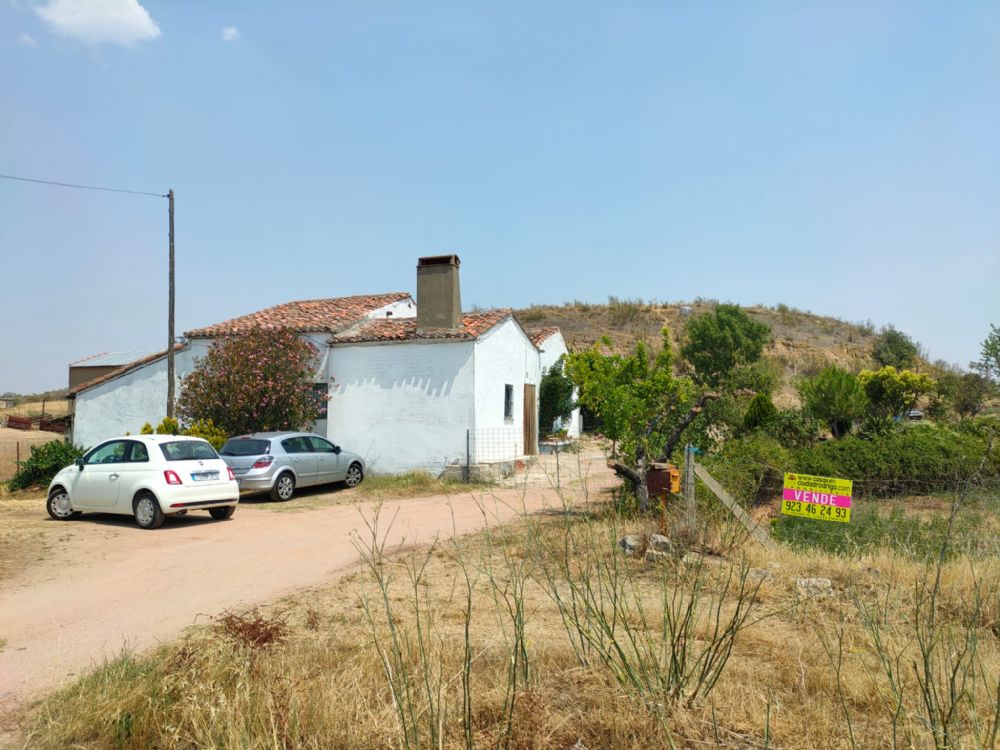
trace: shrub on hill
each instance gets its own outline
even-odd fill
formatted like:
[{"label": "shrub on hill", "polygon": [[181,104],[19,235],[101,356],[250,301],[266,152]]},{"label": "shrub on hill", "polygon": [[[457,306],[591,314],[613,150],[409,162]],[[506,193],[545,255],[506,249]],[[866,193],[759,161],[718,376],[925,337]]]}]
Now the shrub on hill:
[{"label": "shrub on hill", "polygon": [[756,362],[760,357],[770,337],[770,330],[767,326],[753,321],[738,305],[718,304],[713,312],[696,316],[688,322],[686,332],[687,340],[680,352],[694,370],[699,380],[713,387],[717,387],[738,367]]},{"label": "shrub on hill", "polygon": [[829,367],[815,377],[802,379],[797,386],[805,412],[819,421],[826,423],[834,437],[841,438],[849,433],[855,420],[862,416],[869,402],[864,390],[857,377],[837,367]]},{"label": "shrub on hill", "polygon": [[916,364],[916,360],[919,353],[919,347],[909,336],[889,325],[878,337],[873,348],[872,356],[881,366],[891,366],[898,369],[911,368]]}]

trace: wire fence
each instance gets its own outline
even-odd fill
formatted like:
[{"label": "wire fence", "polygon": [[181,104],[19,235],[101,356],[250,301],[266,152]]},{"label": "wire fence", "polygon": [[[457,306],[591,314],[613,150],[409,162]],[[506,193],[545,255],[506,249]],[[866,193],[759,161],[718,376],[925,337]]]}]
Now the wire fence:
[{"label": "wire fence", "polygon": [[30,456],[31,448],[55,440],[61,440],[63,436],[53,433],[44,432],[39,434],[26,433],[24,437],[10,438],[0,438],[0,481],[7,481],[13,476],[20,464]]},{"label": "wire fence", "polygon": [[[985,461],[956,467],[947,476],[887,476],[858,480],[850,476],[838,477],[853,481],[848,513],[837,512],[821,503],[794,502],[788,509],[782,498],[785,472],[796,473],[793,467],[778,467],[763,462],[708,460],[705,465],[715,479],[743,505],[758,524],[765,527],[775,541],[796,546],[809,546],[840,554],[861,555],[877,549],[890,547],[916,557],[932,557],[941,553],[945,538],[949,538],[947,554],[1000,555],[1000,537],[995,533],[1000,524],[1000,481],[995,468]],[[698,505],[707,513],[726,513],[708,489],[698,482]]]},{"label": "wire fence", "polygon": [[467,429],[467,464],[491,463],[516,460],[524,455],[524,448],[523,431],[518,428],[491,428],[487,429]]}]

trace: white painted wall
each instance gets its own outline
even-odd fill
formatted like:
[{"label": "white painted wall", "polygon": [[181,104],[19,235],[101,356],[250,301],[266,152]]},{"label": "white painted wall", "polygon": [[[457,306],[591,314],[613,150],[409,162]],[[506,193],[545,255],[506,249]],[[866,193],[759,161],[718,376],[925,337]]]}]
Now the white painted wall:
[{"label": "white painted wall", "polygon": [[[155,427],[166,415],[166,357],[113,380],[79,393],[75,400],[72,440],[79,445],[89,446],[108,438],[122,435],[126,432],[137,433],[144,423],[148,422]],[[180,394],[181,382],[191,371],[196,363],[214,344],[214,339],[201,338],[190,340],[187,349],[175,354],[176,396]],[[326,344],[330,334],[322,333],[303,334],[302,338],[315,346],[318,352],[316,382],[325,382],[329,369],[329,348]],[[310,428],[323,435],[326,431],[326,420],[320,419]]]},{"label": "white painted wall", "polygon": [[417,313],[415,302],[411,297],[400,301],[393,302],[370,312],[366,316],[367,320],[379,319],[389,317],[393,319],[415,318]]},{"label": "white painted wall", "polygon": [[[560,357],[569,352],[561,332],[556,332],[541,342],[539,355],[540,365],[542,375],[557,362]],[[570,437],[579,437],[582,429],[582,419],[578,407],[571,414],[562,424],[557,423],[553,426],[555,430],[565,429]],[[576,389],[574,389],[574,400],[578,395]]]},{"label": "white painted wall", "polygon": [[[79,393],[75,398],[72,442],[85,447],[90,447],[103,440],[122,435],[127,431],[137,435],[145,422],[156,427],[166,415],[167,375],[166,356],[122,376]],[[194,362],[204,354],[212,343],[208,340],[193,340],[184,351],[175,352],[175,392],[179,392],[180,382],[193,368]]]},{"label": "white painted wall", "polygon": [[[523,428],[524,383],[534,384],[537,388],[540,381],[539,359],[537,350],[514,320],[508,319],[477,339],[475,346],[475,408],[474,461],[508,460],[524,455]],[[513,413],[510,419],[504,418],[504,404],[505,384],[513,384]]]},{"label": "white painted wall", "polygon": [[474,417],[474,343],[470,341],[337,345],[331,349],[329,364],[332,378],[326,434],[334,442],[363,456],[371,473],[398,473],[414,469],[439,474],[447,464],[458,461],[464,464],[466,453],[466,430],[472,426]]}]

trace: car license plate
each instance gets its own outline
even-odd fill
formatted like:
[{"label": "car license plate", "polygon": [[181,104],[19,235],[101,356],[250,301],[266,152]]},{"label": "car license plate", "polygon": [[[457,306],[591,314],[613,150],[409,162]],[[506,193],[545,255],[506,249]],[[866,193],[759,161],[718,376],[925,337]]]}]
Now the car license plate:
[{"label": "car license plate", "polygon": [[204,471],[202,472],[194,472],[190,475],[193,481],[203,481],[218,480],[219,476],[219,471]]}]

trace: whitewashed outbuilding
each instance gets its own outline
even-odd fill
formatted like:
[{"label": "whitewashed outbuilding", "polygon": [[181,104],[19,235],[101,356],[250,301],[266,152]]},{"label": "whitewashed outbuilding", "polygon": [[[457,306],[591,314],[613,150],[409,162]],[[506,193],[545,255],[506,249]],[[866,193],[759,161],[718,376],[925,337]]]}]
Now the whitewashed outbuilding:
[{"label": "whitewashed outbuilding", "polygon": [[[312,426],[312,430],[365,457],[369,472],[392,473],[423,469],[436,474],[451,466],[513,460],[538,452],[538,388],[543,368],[566,350],[561,335],[548,329],[539,346],[508,309],[461,313],[458,256],[437,256],[418,260],[416,300],[407,292],[291,302],[186,333],[187,342],[175,350],[175,368],[178,385],[218,338],[240,334],[254,327],[292,327],[320,351],[314,387],[330,394],[325,415]],[[146,421],[154,425],[165,417],[167,375],[165,351],[71,389],[74,442],[86,446],[127,431],[136,433]]]},{"label": "whitewashed outbuilding", "polygon": [[[528,330],[528,335],[539,351],[540,368],[542,377],[563,357],[568,354],[568,348],[559,328],[554,326],[538,329]],[[567,436],[571,438],[578,438],[582,431],[582,419],[579,406],[571,412],[570,416],[562,420],[558,420],[551,427],[552,431],[566,430]],[[574,401],[576,398],[576,392],[574,388]]]}]

